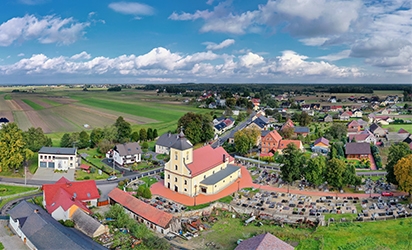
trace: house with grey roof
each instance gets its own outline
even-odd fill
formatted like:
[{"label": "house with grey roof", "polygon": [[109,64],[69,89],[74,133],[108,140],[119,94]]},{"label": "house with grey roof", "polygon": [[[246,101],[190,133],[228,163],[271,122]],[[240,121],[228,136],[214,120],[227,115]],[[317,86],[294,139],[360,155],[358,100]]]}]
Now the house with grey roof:
[{"label": "house with grey roof", "polygon": [[29,249],[48,249],[71,250],[94,249],[106,249],[76,229],[70,228],[64,226],[54,219],[44,210],[40,207],[26,201],[22,201],[9,211],[9,226],[14,233],[24,242]]},{"label": "house with grey roof", "polygon": [[385,130],[377,124],[376,123],[372,123],[369,128],[369,132],[370,131],[377,137],[385,137],[385,136],[387,133],[387,131]]},{"label": "house with grey roof", "polygon": [[356,159],[369,158],[369,157],[371,154],[371,150],[370,143],[364,142],[360,143],[355,142],[351,143],[346,143],[345,148],[345,152],[346,158],[351,159]]},{"label": "house with grey roof", "polygon": [[66,171],[69,169],[74,169],[79,166],[80,160],[77,156],[77,148],[49,147],[42,147],[38,153],[38,167],[43,168],[52,168],[58,170]]},{"label": "house with grey roof", "polygon": [[241,242],[239,244],[235,249],[236,250],[265,250],[269,249],[288,250],[292,250],[295,248],[294,247],[285,242],[281,240],[275,236],[269,233],[264,233],[266,234],[261,234],[248,239]]},{"label": "house with grey roof", "polygon": [[173,134],[170,132],[168,132],[161,135],[156,142],[155,148],[155,152],[159,154],[169,154],[170,151],[170,147],[179,139],[178,134]]},{"label": "house with grey roof", "polygon": [[141,161],[141,156],[143,152],[141,149],[141,147],[138,142],[129,142],[131,143],[118,144],[114,147],[113,152],[113,160],[118,164],[124,166],[122,165],[127,165],[137,163]]}]

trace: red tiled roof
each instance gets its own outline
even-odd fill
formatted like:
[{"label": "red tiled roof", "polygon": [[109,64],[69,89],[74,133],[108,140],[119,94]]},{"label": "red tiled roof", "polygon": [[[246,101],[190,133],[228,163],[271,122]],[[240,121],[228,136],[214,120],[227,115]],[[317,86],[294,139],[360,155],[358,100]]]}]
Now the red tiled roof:
[{"label": "red tiled roof", "polygon": [[409,132],[402,128],[400,129],[399,129],[398,133],[409,133]]},{"label": "red tiled roof", "polygon": [[272,157],[274,154],[270,152],[268,153],[262,153],[261,152],[260,157]]},{"label": "red tiled roof", "polygon": [[148,204],[121,190],[115,187],[108,195],[110,199],[111,199],[123,206],[137,215],[142,217],[147,220],[165,229],[169,224],[173,217],[173,215],[158,209]]},{"label": "red tiled roof", "polygon": [[59,188],[52,199],[51,203],[46,203],[46,209],[50,214],[54,212],[57,208],[62,207],[63,210],[66,211],[71,207],[74,205],[76,205],[88,213],[90,213],[90,211],[83,202],[82,202],[75,198],[65,190],[63,188]]},{"label": "red tiled roof", "polygon": [[357,141],[363,141],[369,137],[369,134],[352,134],[350,135],[349,136],[349,141],[352,141],[354,139]]},{"label": "red tiled roof", "polygon": [[[73,197],[80,202],[89,200],[98,199],[100,196],[96,184],[94,180],[80,181],[76,182],[72,182],[62,176],[56,183],[52,184],[43,184],[42,189],[43,190],[46,204],[46,207],[50,206],[54,203],[59,202],[58,206],[62,205],[67,206],[66,201],[60,197],[60,193],[71,201],[72,196]],[[67,195],[64,194],[67,193]]]},{"label": "red tiled roof", "polygon": [[227,155],[225,156],[230,158],[228,162],[232,162],[234,159],[227,153],[223,147],[218,147],[214,149],[209,145],[202,147],[193,151],[193,162],[187,165],[187,166],[191,172],[192,178],[203,173],[219,165],[223,162],[223,155]]},{"label": "red tiled roof", "polygon": [[82,169],[87,170],[91,167],[90,166],[85,164],[81,164],[80,167]]},{"label": "red tiled roof", "polygon": [[299,149],[301,148],[302,144],[303,143],[299,140],[281,140],[279,143],[279,147],[277,148],[282,150],[284,149],[291,143],[295,144],[295,146]]},{"label": "red tiled roof", "polygon": [[265,234],[258,235],[256,236],[243,241],[234,249],[237,250],[266,250],[270,249],[283,250],[292,250],[295,248],[281,240],[275,236],[269,233],[265,233]]},{"label": "red tiled roof", "polygon": [[270,136],[277,142],[281,141],[282,139],[281,135],[275,130],[272,131],[265,136],[266,137]]}]

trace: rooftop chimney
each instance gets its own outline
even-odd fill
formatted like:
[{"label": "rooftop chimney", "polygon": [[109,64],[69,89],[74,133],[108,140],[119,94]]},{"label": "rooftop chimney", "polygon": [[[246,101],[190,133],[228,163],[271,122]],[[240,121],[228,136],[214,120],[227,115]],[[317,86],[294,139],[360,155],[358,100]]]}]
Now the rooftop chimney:
[{"label": "rooftop chimney", "polygon": [[223,156],[223,162],[226,162],[226,157],[224,153]]},{"label": "rooftop chimney", "polygon": [[36,209],[35,208],[34,213],[38,214],[40,212],[38,211],[40,210]]}]

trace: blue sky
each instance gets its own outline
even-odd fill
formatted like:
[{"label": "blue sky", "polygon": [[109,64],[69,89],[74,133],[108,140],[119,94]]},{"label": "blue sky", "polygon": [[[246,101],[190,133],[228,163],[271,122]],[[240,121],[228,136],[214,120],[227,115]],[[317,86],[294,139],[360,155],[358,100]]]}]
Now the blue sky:
[{"label": "blue sky", "polygon": [[49,83],[179,83],[183,82],[240,83],[395,83],[412,83],[412,4],[410,0],[257,0],[252,1],[236,0],[219,1],[215,0],[182,0],[176,1],[164,0],[140,1],[72,0],[2,0],[0,4],[0,84]]}]

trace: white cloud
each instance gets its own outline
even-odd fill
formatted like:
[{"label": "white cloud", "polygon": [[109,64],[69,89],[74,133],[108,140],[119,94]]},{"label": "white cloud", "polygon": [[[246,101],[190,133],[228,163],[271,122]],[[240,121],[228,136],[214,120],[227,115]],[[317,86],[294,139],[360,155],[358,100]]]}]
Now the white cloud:
[{"label": "white cloud", "polygon": [[188,81],[196,81],[203,80],[213,82],[237,81],[241,82],[254,81],[273,82],[277,79],[300,79],[304,81],[316,75],[317,79],[355,79],[364,75],[358,68],[340,67],[329,63],[310,61],[307,56],[300,55],[293,51],[284,51],[281,56],[274,58],[267,58],[252,52],[237,56],[226,54],[217,54],[210,51],[184,55],[164,48],[159,47],[141,55],[123,55],[112,58],[100,56],[93,58],[85,51],[70,57],[49,57],[43,54],[37,54],[27,58],[23,58],[14,64],[0,65],[0,74],[4,78],[12,76],[19,76],[22,80],[26,75],[32,79],[36,76],[47,76],[47,79],[52,79],[54,75],[69,75],[79,77],[87,77],[94,80],[115,77],[120,80],[125,79],[153,79],[153,82],[159,82]]},{"label": "white cloud", "polygon": [[308,46],[319,46],[324,44],[330,38],[322,37],[310,37],[312,38],[308,38],[300,39],[299,41]]},{"label": "white cloud", "polygon": [[28,5],[35,5],[42,4],[46,2],[46,0],[19,0],[20,3]]},{"label": "white cloud", "polygon": [[150,6],[149,5],[135,2],[116,2],[108,4],[108,7],[117,12],[123,14],[129,15],[133,15],[137,16],[137,19],[140,19],[140,16],[149,16],[154,14],[154,9]]},{"label": "white cloud", "polygon": [[342,59],[349,58],[351,51],[352,50],[343,50],[343,51],[336,53],[318,57],[318,59],[329,61],[337,61]]},{"label": "white cloud", "polygon": [[16,56],[21,57],[22,57],[26,54],[23,53],[20,53]]},{"label": "white cloud", "polygon": [[202,44],[206,45],[206,49],[211,50],[217,50],[225,48],[230,46],[234,44],[235,42],[235,40],[233,39],[227,39],[218,44],[211,42],[205,42]]},{"label": "white cloud", "polygon": [[37,40],[41,43],[52,43],[69,44],[73,43],[82,37],[84,33],[84,29],[90,25],[89,23],[81,23],[76,21],[72,18],[67,18],[63,19],[55,16],[46,16],[42,18],[38,18],[33,15],[26,15],[23,17],[15,17],[5,22],[0,25],[0,46],[8,46],[19,39],[19,41],[26,40]]},{"label": "white cloud", "polygon": [[73,60],[86,59],[90,59],[91,57],[91,55],[84,51],[78,54],[73,55],[71,58]]}]

